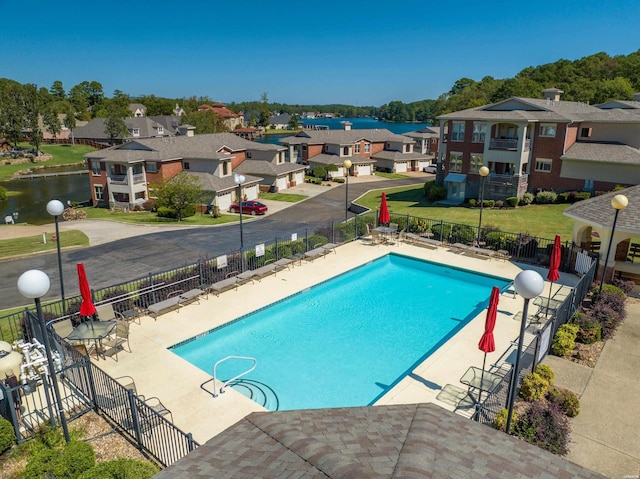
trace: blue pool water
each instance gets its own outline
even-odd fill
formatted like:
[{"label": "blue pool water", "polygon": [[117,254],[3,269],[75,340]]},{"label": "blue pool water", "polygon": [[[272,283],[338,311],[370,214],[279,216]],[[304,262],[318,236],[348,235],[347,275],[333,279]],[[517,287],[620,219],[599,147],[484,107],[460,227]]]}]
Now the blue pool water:
[{"label": "blue pool water", "polygon": [[[485,308],[493,285],[503,290],[511,281],[394,254],[390,254],[239,319],[210,333],[174,346],[171,351],[211,375],[215,361],[231,355],[257,358],[257,367],[249,376],[251,388],[261,389],[266,399],[266,408],[281,410],[369,405],[373,403]],[[229,361],[219,366],[217,376],[227,380],[248,367],[247,362]]]}]

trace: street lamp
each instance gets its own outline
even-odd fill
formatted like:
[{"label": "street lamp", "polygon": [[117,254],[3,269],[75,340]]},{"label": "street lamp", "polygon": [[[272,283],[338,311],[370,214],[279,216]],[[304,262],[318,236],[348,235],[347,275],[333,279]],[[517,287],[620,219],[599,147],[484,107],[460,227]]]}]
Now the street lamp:
[{"label": "street lamp", "polygon": [[344,159],[343,166],[345,170],[346,178],[345,202],[345,221],[349,220],[348,219],[348,191],[349,175],[349,171],[352,165],[352,161],[348,159]]},{"label": "street lamp", "polygon": [[56,236],[58,263],[60,282],[60,286],[62,302],[62,306],[63,314],[66,310],[64,289],[62,269],[60,238],[58,218],[64,211],[64,206],[62,202],[54,199],[48,202],[46,208],[48,213],[54,217]]},{"label": "street lamp", "polygon": [[21,275],[18,280],[17,285],[19,291],[24,297],[35,300],[36,309],[44,346],[46,353],[49,374],[51,378],[58,408],[58,413],[66,442],[70,441],[69,431],[68,430],[56,374],[50,346],[49,337],[46,327],[41,306],[40,298],[46,294],[50,287],[50,280],[46,273],[39,270],[28,270]]},{"label": "street lamp", "polygon": [[530,299],[534,298],[542,293],[544,286],[544,281],[541,275],[535,271],[531,270],[523,270],[515,277],[514,281],[516,292],[524,298],[524,303],[521,322],[520,332],[514,367],[509,390],[508,405],[508,411],[506,427],[507,434],[509,434],[510,430],[518,380],[520,371],[520,359],[522,352],[523,342],[528,314],[528,307]]},{"label": "street lamp", "polygon": [[611,200],[611,205],[615,210],[615,214],[610,236],[605,262],[603,268],[599,290],[601,293],[605,278],[607,265],[608,263],[615,230],[619,212],[628,206],[628,198],[621,194],[619,194],[614,196]]},{"label": "street lamp", "polygon": [[489,168],[487,166],[483,166],[479,168],[479,173],[481,177],[480,198],[480,205],[479,222],[476,245],[478,247],[480,247],[481,233],[482,217],[484,198],[484,191],[486,179],[490,172]]},{"label": "street lamp", "polygon": [[238,186],[238,199],[240,218],[240,245],[241,251],[243,248],[243,239],[242,208],[242,185],[247,178],[243,175],[235,173],[234,176],[234,181]]}]

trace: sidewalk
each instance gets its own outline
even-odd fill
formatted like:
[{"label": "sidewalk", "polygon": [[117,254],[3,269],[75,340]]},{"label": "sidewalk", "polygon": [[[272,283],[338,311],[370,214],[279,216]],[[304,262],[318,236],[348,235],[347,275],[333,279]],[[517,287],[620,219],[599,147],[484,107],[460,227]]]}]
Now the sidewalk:
[{"label": "sidewalk", "polygon": [[554,356],[549,356],[544,360],[556,373],[556,384],[568,388],[580,396],[581,410],[579,415],[571,420],[572,434],[568,459],[578,464],[613,478],[638,478],[640,474],[640,417],[638,411],[640,392],[640,382],[638,378],[640,367],[640,299],[630,298],[627,304],[627,317],[612,339],[607,341],[594,369]]}]

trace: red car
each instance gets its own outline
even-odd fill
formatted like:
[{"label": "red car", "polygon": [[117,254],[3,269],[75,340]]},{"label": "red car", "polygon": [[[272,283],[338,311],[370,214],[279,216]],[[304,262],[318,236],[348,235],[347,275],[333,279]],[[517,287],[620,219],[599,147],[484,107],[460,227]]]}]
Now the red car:
[{"label": "red car", "polygon": [[[253,216],[265,214],[267,211],[267,206],[264,204],[257,201],[242,201],[242,214],[249,214]],[[231,213],[239,213],[240,209],[239,204],[235,203],[231,205],[230,210]]]}]

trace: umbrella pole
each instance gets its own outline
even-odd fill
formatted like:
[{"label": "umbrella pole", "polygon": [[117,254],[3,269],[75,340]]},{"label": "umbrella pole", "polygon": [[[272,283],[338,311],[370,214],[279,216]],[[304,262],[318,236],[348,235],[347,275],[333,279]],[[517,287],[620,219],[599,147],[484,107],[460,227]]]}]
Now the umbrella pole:
[{"label": "umbrella pole", "polygon": [[550,304],[550,301],[552,293],[553,282],[551,282],[550,287],[550,289],[548,299],[547,307],[545,311],[545,319],[547,318]]},{"label": "umbrella pole", "polygon": [[482,391],[482,387],[484,375],[486,360],[487,354],[485,351],[484,355],[482,368],[481,377],[480,388],[479,392],[478,403],[482,402],[481,401]]}]

